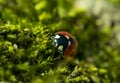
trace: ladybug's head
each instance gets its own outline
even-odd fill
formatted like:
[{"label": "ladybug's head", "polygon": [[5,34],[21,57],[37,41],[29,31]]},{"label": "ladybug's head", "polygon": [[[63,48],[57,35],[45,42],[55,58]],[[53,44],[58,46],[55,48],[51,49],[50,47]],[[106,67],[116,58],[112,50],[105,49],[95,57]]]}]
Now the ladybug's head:
[{"label": "ladybug's head", "polygon": [[65,56],[62,57],[71,56],[75,56],[77,47],[77,42],[75,38],[70,34],[69,33],[64,31],[60,31],[60,32],[55,33],[54,38],[53,36],[55,50],[55,54],[53,55],[58,56],[61,54]]}]

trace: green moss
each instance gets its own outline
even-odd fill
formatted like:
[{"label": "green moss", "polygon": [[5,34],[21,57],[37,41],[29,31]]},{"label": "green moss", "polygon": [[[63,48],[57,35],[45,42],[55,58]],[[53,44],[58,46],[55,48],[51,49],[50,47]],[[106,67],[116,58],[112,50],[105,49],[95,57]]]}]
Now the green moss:
[{"label": "green moss", "polygon": [[[16,82],[20,83],[24,82],[37,83],[108,83],[112,82],[117,83],[119,82],[120,72],[119,73],[120,55],[119,49],[120,47],[119,42],[116,37],[117,33],[115,33],[115,29],[118,25],[119,19],[116,20],[115,18],[107,21],[110,26],[106,26],[103,21],[103,17],[101,13],[97,15],[93,14],[91,11],[87,11],[81,7],[77,9],[77,5],[74,2],[74,0],[30,0],[32,1],[26,0],[0,0],[0,82]],[[74,35],[77,40],[79,45],[77,50],[78,50],[77,54],[75,58],[71,60],[63,59],[61,60],[59,57],[53,58],[54,51],[54,47],[50,38],[52,34],[60,30],[67,31]],[[118,0],[113,1],[111,0],[110,1],[116,9],[116,4],[120,5]],[[105,2],[109,4],[111,3]],[[114,8],[110,10],[114,10]],[[115,16],[117,15],[112,15]]]},{"label": "green moss", "polygon": [[[5,71],[1,72],[4,74],[2,75],[6,75],[7,70],[9,75],[13,74],[9,79],[5,78],[7,77],[1,76],[1,81],[9,81],[14,82],[14,80],[10,80],[13,79],[15,77],[16,80],[15,81],[29,81],[31,80],[33,76],[27,77],[27,78],[25,77],[31,74],[35,76],[37,76],[36,74],[40,72],[42,73],[43,72],[49,69],[48,68],[46,65],[49,63],[45,62],[46,61],[47,61],[49,56],[52,56],[52,51],[50,47],[51,47],[50,43],[52,42],[48,40],[49,34],[49,30],[44,26],[38,23],[39,24],[29,25],[29,29],[28,26],[21,26],[25,24],[21,24],[15,25],[9,24],[9,26],[1,26],[1,33],[2,41],[0,43],[0,53],[1,55],[0,60],[1,68]],[[40,71],[39,69],[40,67]],[[10,72],[11,74],[9,74]],[[49,51],[46,51],[47,50]]]}]

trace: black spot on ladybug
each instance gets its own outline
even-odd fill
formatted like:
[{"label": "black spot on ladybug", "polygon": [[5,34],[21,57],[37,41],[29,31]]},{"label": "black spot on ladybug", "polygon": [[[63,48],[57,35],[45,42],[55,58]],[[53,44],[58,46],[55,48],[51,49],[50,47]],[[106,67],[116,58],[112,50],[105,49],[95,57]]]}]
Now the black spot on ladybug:
[{"label": "black spot on ladybug", "polygon": [[54,40],[55,46],[59,51],[58,47],[61,46],[63,47],[63,51],[62,49],[63,53],[67,47],[69,43],[68,41],[69,41],[65,36],[60,34],[56,34],[54,38],[56,38]]},{"label": "black spot on ladybug", "polygon": [[59,54],[64,54],[64,53],[68,46],[69,46],[74,43],[74,40],[70,37],[66,35],[62,34],[58,34],[56,33],[53,40],[54,41],[55,53],[54,55],[57,56],[61,55]]}]

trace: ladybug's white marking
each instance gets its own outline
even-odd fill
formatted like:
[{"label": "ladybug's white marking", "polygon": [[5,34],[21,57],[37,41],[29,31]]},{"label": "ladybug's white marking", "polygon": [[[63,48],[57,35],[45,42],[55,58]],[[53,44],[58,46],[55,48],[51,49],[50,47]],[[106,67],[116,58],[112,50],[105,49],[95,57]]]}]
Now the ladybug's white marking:
[{"label": "ladybug's white marking", "polygon": [[53,38],[58,39],[60,38],[60,35],[56,34],[58,35],[54,35],[56,36]]},{"label": "ladybug's white marking", "polygon": [[70,40],[69,42],[68,40],[68,46],[72,45],[71,44]]},{"label": "ladybug's white marking", "polygon": [[65,35],[66,38],[69,39],[69,36]]},{"label": "ladybug's white marking", "polygon": [[58,46],[56,38],[54,41],[55,43],[56,48]]},{"label": "ladybug's white marking", "polygon": [[63,46],[61,44],[58,48],[58,50],[61,54],[63,51]]}]

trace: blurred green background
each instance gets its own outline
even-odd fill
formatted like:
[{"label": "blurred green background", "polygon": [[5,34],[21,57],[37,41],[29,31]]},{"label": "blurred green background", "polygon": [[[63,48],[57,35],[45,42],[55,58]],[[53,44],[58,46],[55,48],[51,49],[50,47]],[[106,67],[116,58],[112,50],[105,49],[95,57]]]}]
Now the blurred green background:
[{"label": "blurred green background", "polygon": [[[120,73],[119,68],[120,70],[120,0],[0,0],[0,82],[16,82],[20,83],[24,82],[37,83],[119,83],[120,79]],[[62,61],[58,61],[52,58],[54,50],[49,37],[56,32],[62,30],[67,31],[75,36],[78,41],[79,46],[78,47],[78,51],[76,57],[70,62]]]}]

